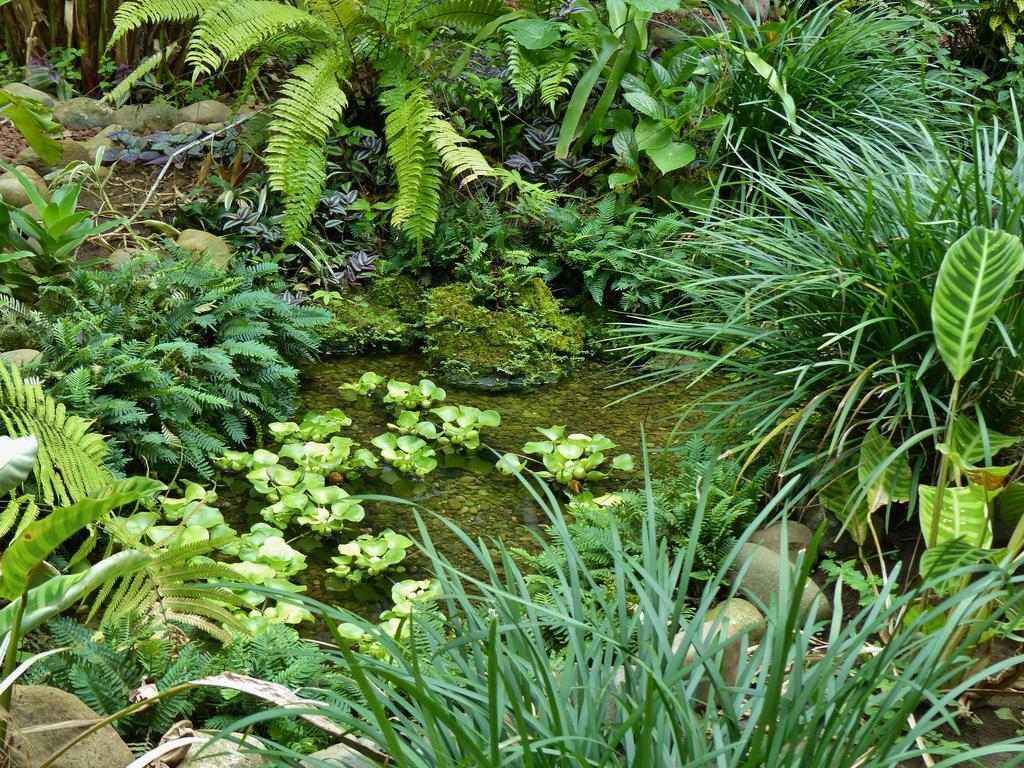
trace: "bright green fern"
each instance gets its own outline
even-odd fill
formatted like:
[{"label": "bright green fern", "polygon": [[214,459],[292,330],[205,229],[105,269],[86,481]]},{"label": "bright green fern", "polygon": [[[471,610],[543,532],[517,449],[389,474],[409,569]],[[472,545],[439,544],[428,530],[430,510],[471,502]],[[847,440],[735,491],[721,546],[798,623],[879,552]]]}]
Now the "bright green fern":
[{"label": "bright green fern", "polygon": [[[186,58],[198,74],[211,73],[249,53],[301,60],[283,86],[276,105],[266,160],[272,187],[282,194],[285,212],[283,228],[287,241],[297,241],[309,224],[326,180],[326,140],[347,105],[345,82],[353,73],[374,70],[381,74],[379,99],[385,110],[388,151],[398,182],[391,222],[419,244],[432,234],[438,211],[442,169],[464,181],[493,173],[488,163],[435,108],[426,83],[451,71],[451,46],[439,44],[436,29],[445,27],[473,35],[508,11],[501,0],[412,0],[398,4],[389,0],[310,0],[300,7],[275,0],[128,0],[118,8],[113,42],[132,29],[153,22],[196,19]],[[562,92],[567,71],[547,72],[540,87],[548,96]]]}]

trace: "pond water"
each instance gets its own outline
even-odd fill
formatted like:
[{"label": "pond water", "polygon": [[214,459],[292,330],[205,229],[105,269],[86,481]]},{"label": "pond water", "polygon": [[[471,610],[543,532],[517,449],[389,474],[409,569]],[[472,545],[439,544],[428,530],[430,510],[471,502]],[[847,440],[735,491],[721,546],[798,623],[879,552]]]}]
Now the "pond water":
[{"label": "pond water", "polygon": [[[411,353],[330,359],[305,367],[302,409],[323,411],[340,406],[355,422],[346,433],[364,446],[387,429],[389,413],[370,398],[356,403],[347,402],[338,394],[338,385],[356,380],[368,369],[386,377],[415,382],[427,377],[447,390],[447,403],[496,410],[501,414],[502,424],[482,432],[488,446],[499,452],[520,450],[526,440],[540,439],[534,428],[561,424],[571,432],[603,433],[621,446],[615,452],[632,452],[640,466],[641,445],[644,433],[652,458],[673,438],[679,406],[695,394],[684,382],[673,383],[621,402],[615,402],[640,386],[621,384],[632,375],[621,367],[588,362],[557,384],[516,391],[494,392],[463,389],[431,374],[423,357]],[[440,468],[428,475],[411,499],[423,507],[458,524],[470,537],[501,541],[510,546],[533,547],[544,514],[518,479],[491,470],[483,473],[453,468]],[[416,513],[411,506],[378,501],[366,501],[367,516],[360,525],[367,533],[389,528],[407,534],[416,532]],[[458,566],[475,571],[457,535],[428,513],[422,513],[436,547]],[[329,587],[323,568],[331,562],[312,551],[306,579],[311,596],[351,604]],[[402,577],[421,577],[422,562],[417,555],[408,559],[409,572]],[[359,597],[372,603],[385,595],[365,591]],[[611,478],[610,490],[631,477]],[[495,460],[484,448],[480,456]],[[369,491],[387,493],[386,488]]]}]

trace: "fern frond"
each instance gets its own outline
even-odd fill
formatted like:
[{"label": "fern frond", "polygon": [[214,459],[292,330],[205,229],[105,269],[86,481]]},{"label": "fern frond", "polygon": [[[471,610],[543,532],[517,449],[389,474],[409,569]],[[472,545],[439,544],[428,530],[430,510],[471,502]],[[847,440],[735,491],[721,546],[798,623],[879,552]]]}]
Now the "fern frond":
[{"label": "fern frond", "polygon": [[144,77],[155,69],[167,58],[173,55],[177,50],[179,46],[177,42],[172,42],[164,48],[145,58],[126,76],[112,89],[105,95],[102,100],[120,105],[131,94],[131,89]]},{"label": "fern frond", "polygon": [[461,177],[460,184],[464,185],[480,177],[493,175],[493,168],[479,151],[466,145],[468,140],[459,134],[449,122],[438,115],[431,123],[429,129],[435,146],[440,156],[441,162],[445,169],[455,177]]},{"label": "fern frond", "polygon": [[17,437],[35,435],[39,443],[39,451],[33,473],[37,492],[47,505],[67,505],[83,498],[90,492],[107,484],[112,476],[102,463],[108,453],[103,437],[90,431],[90,422],[67,413],[65,406],[44,393],[39,385],[25,381],[17,367],[0,364],[0,424],[6,434]]},{"label": "fern frond", "polygon": [[282,193],[286,215],[283,229],[288,242],[299,238],[308,225],[326,180],[326,138],[348,103],[339,81],[343,74],[343,60],[335,48],[329,47],[311,56],[309,60],[293,69],[274,108],[273,134],[268,144],[266,158],[272,187]]},{"label": "fern frond", "polygon": [[274,46],[275,40],[287,35],[303,40],[308,47],[331,46],[335,43],[335,32],[325,21],[299,8],[271,0],[234,0],[215,3],[199,17],[192,35],[186,60],[199,73],[209,74],[251,50],[259,50],[267,46]]},{"label": "fern frond", "polygon": [[130,31],[144,25],[167,21],[178,22],[200,17],[217,0],[128,0],[119,5],[114,15],[115,29],[110,41],[111,46]]}]

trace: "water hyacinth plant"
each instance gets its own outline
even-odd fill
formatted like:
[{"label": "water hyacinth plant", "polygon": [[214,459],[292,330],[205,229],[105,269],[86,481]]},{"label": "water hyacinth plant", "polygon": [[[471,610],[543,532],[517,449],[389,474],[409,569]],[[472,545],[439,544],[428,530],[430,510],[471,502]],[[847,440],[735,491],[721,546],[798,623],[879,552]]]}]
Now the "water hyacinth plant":
[{"label": "water hyacinth plant", "polygon": [[[565,425],[536,429],[547,439],[543,441],[531,441],[524,444],[522,450],[524,454],[538,457],[544,468],[533,473],[538,477],[553,480],[565,485],[573,492],[578,492],[583,481],[596,481],[608,477],[608,470],[630,472],[634,468],[632,456],[622,453],[610,458],[605,453],[616,448],[617,444],[602,434],[589,435],[578,433],[567,435]],[[528,464],[522,457],[509,453],[499,459],[496,465],[501,473],[512,474],[528,469]]]}]

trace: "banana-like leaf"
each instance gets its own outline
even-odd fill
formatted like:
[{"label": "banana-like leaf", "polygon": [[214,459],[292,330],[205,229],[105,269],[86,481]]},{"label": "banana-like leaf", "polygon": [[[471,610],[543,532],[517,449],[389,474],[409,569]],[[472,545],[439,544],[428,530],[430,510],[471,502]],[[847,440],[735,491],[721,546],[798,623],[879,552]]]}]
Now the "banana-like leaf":
[{"label": "banana-like leaf", "polygon": [[951,440],[952,447],[962,463],[975,464],[986,460],[985,442],[988,442],[988,460],[996,455],[999,451],[1017,444],[1022,438],[1004,434],[988,428],[983,433],[979,424],[966,416],[958,415],[954,424]]},{"label": "banana-like leaf", "polygon": [[836,473],[826,486],[819,491],[818,498],[823,506],[842,520],[843,529],[849,533],[856,543],[863,544],[867,539],[870,530],[868,525],[870,513],[862,495],[858,493],[859,481],[850,466],[841,469],[837,468]]},{"label": "banana-like leaf", "polygon": [[[91,566],[88,570],[78,573],[57,576],[28,591],[26,607],[20,630],[23,635],[56,616],[106,583],[145,567],[154,556],[149,553],[137,550],[127,550],[107,558]],[[19,601],[17,599],[0,610],[0,637],[9,632],[12,628]]]},{"label": "banana-like leaf", "polygon": [[858,471],[859,480],[867,495],[867,505],[869,513],[887,505],[891,502],[905,502],[910,500],[912,473],[905,454],[896,455],[896,450],[889,441],[873,426],[863,440],[859,454]]},{"label": "banana-like leaf", "polygon": [[990,321],[1024,265],[1024,246],[1015,235],[978,226],[972,229],[949,247],[938,273],[931,309],[933,332],[939,353],[955,380],[960,381],[971,368],[976,349]]},{"label": "banana-like leaf", "polygon": [[[972,483],[966,487],[946,488],[943,493],[936,542],[936,546],[960,539],[975,547],[987,548],[991,547],[993,535],[991,523],[990,505],[993,501],[995,494]],[[926,542],[931,540],[931,525],[937,490],[935,486],[919,485],[918,490],[918,505],[921,528]]]},{"label": "banana-like leaf", "polygon": [[153,495],[165,489],[163,483],[145,478],[137,477],[116,481],[106,488],[87,497],[72,505],[54,510],[51,514],[30,524],[22,530],[0,559],[0,597],[11,600],[21,595],[32,574],[52,553],[58,546],[87,525],[97,520],[114,509]]},{"label": "banana-like leaf", "polygon": [[991,556],[992,551],[974,546],[962,539],[952,539],[924,552],[920,561],[920,571],[922,578],[926,579],[943,577],[962,567],[979,563]]},{"label": "banana-like leaf", "polygon": [[[45,109],[35,101],[21,97],[0,88],[0,116],[8,118],[29,144],[46,163],[57,164],[62,156],[63,148],[61,144],[53,135],[59,135],[60,126],[48,117]],[[0,0],[0,6],[4,5],[7,0]]]},{"label": "banana-like leaf", "polygon": [[38,442],[35,436],[30,435],[25,437],[13,438],[5,436],[0,437],[0,494],[5,493],[19,485],[28,477],[35,463],[39,447]]}]

